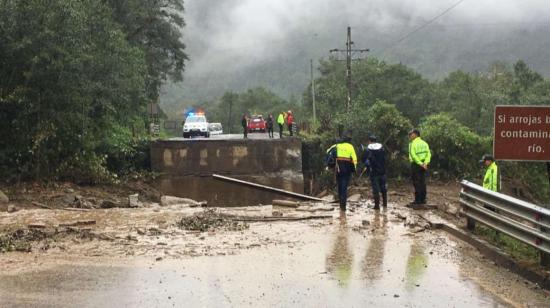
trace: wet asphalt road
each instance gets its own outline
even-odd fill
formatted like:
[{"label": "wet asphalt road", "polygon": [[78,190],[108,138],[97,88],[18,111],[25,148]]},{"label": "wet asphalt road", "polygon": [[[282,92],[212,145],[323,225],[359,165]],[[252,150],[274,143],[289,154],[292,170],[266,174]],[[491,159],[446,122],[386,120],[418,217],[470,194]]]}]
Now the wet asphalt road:
[{"label": "wet asphalt road", "polygon": [[[312,222],[308,223],[261,225],[277,236],[283,230],[299,241],[293,244],[275,244],[246,249],[234,255],[193,257],[155,261],[128,258],[115,262],[80,263],[73,261],[55,266],[13,275],[0,275],[0,301],[2,307],[297,307],[506,307],[512,305],[543,307],[546,300],[539,292],[532,290],[514,276],[473,255],[470,248],[440,232],[427,232],[412,234],[400,221],[396,221],[387,213],[369,215],[370,226],[363,231],[355,229],[364,217],[336,218],[329,223]],[[519,292],[522,296],[510,297],[514,292]]]}]

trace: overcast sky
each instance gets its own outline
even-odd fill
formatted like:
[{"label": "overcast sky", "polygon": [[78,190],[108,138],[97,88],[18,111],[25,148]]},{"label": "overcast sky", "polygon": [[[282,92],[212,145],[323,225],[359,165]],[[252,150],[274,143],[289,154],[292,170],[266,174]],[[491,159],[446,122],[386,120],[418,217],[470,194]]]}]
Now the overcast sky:
[{"label": "overcast sky", "polygon": [[[280,95],[300,94],[307,85],[310,73],[309,60],[313,59],[316,66],[318,60],[329,57],[331,48],[345,48],[347,26],[351,26],[355,48],[370,48],[368,55],[393,63],[403,63],[430,79],[442,79],[454,70],[482,71],[495,61],[510,63],[522,59],[546,76],[550,76],[550,37],[544,34],[550,32],[550,0],[465,0],[458,4],[459,0],[213,0],[183,0],[185,7],[184,41],[190,58],[184,73],[184,83],[170,84],[172,97],[195,100],[212,100],[228,90],[240,91],[251,87],[260,86],[273,90]],[[413,34],[410,33],[447,10],[444,15]]]},{"label": "overcast sky", "polygon": [[[287,48],[287,39],[301,37],[308,39],[312,37],[322,37],[327,31],[336,27],[341,28],[345,36],[345,28],[348,24],[359,31],[375,30],[388,33],[387,42],[389,44],[453,6],[459,0],[349,0],[343,1],[323,0],[185,0],[188,35],[186,39],[192,59],[189,69],[198,66],[203,66],[212,61],[212,55],[223,56],[228,59],[234,58],[238,61],[244,54],[248,60],[258,54],[264,57],[276,54],[279,49]],[[550,0],[465,0],[432,24],[431,27],[444,25],[455,27],[479,24],[480,28],[498,24],[503,27],[518,24],[529,27],[550,21]]]}]

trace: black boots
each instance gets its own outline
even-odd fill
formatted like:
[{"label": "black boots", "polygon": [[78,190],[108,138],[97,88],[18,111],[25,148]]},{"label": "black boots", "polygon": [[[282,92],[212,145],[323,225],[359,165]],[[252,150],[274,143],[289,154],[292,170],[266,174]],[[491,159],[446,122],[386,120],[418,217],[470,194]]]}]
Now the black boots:
[{"label": "black boots", "polygon": [[[374,205],[373,209],[377,210],[380,209],[380,195],[378,194],[374,194]],[[387,207],[387,192],[382,192],[382,207],[385,208]]]},{"label": "black boots", "polygon": [[374,194],[374,204],[375,204],[373,208],[373,209],[377,210],[380,209],[380,197],[377,193],[375,196]]},{"label": "black boots", "polygon": [[348,202],[340,200],[340,210],[345,212],[346,210],[346,203]]}]

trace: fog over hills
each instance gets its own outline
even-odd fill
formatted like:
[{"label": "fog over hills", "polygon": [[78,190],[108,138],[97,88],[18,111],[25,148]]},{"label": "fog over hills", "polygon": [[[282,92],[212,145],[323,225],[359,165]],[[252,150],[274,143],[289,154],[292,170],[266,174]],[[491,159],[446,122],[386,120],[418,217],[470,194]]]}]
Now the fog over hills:
[{"label": "fog over hills", "polygon": [[486,69],[494,61],[514,62],[521,58],[545,76],[550,76],[550,0],[410,0],[351,0],[343,1],[319,0],[185,0],[187,26],[184,30],[184,39],[190,59],[187,64],[184,83],[166,85],[161,101],[167,112],[176,112],[184,106],[215,99],[228,90],[238,91],[257,86],[263,86],[286,98],[292,95],[300,96],[309,82],[309,60],[314,59],[314,66],[321,59],[330,57],[329,49],[345,47],[347,25],[351,26],[354,48],[370,48],[370,55],[392,63],[400,62],[413,68],[429,79],[440,80],[453,70],[477,71]]}]

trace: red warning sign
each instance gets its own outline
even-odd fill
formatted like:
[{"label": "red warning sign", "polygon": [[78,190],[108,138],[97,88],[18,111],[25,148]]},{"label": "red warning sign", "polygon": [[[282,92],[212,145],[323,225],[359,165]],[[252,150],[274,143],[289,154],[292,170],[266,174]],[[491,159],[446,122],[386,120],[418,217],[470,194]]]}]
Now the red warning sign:
[{"label": "red warning sign", "polygon": [[494,139],[494,156],[496,160],[550,161],[550,106],[496,106],[495,110],[494,127],[495,136]]}]

